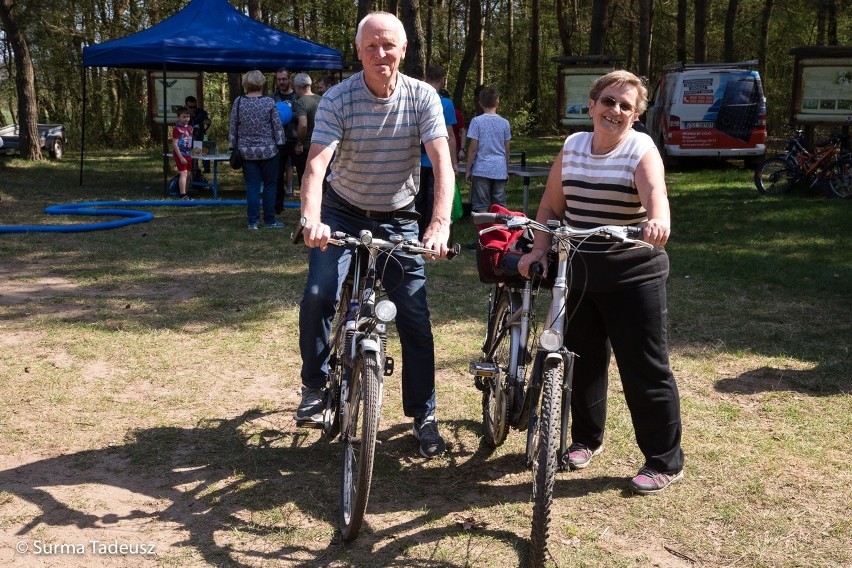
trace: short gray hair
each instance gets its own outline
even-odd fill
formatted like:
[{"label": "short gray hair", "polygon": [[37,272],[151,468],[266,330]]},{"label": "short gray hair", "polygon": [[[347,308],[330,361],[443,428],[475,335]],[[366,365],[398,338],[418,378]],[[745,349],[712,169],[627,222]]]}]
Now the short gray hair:
[{"label": "short gray hair", "polygon": [[356,33],[355,42],[356,46],[360,47],[360,43],[362,34],[362,30],[366,22],[373,17],[380,16],[390,17],[395,23],[397,28],[398,38],[401,44],[407,43],[407,35],[403,24],[394,14],[383,11],[377,11],[371,13],[364,17],[358,25]]},{"label": "short gray hair", "polygon": [[263,73],[258,70],[252,70],[245,73],[242,77],[242,83],[243,89],[247,92],[262,91],[266,83],[266,79]]},{"label": "short gray hair", "polygon": [[294,77],[294,82],[295,86],[299,87],[303,87],[312,85],[312,80],[309,74],[305,73],[299,73]]}]

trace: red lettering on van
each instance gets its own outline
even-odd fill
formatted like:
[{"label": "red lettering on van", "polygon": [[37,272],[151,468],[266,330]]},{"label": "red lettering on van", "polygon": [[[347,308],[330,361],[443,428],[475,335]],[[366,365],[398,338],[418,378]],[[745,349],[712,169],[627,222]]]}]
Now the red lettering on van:
[{"label": "red lettering on van", "polygon": [[712,94],[694,94],[684,93],[683,98],[683,104],[705,104],[709,105],[714,103],[714,98]]}]

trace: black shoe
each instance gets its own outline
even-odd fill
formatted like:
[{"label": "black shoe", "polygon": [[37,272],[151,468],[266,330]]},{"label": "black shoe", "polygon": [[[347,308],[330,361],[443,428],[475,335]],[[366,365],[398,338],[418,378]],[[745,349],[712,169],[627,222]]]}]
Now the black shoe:
[{"label": "black shoe", "polygon": [[424,418],[415,418],[413,424],[413,434],[419,442],[419,451],[422,456],[431,459],[439,456],[443,454],[446,448],[444,440],[439,433],[436,419],[433,414]]},{"label": "black shoe", "polygon": [[325,406],[325,389],[318,389],[302,387],[302,396],[301,401],[295,416],[298,426],[311,427],[318,427],[322,425]]}]

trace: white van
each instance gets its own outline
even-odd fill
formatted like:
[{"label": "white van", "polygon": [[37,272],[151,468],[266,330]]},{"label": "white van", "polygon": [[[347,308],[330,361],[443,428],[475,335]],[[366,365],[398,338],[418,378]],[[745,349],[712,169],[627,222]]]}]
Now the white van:
[{"label": "white van", "polygon": [[758,64],[757,60],[737,63],[705,64],[689,64],[677,63],[663,67],[664,73],[651,96],[644,122],[664,158],[670,160],[685,157],[743,158],[748,166],[763,159],[766,149],[766,102],[759,72],[750,68]]}]

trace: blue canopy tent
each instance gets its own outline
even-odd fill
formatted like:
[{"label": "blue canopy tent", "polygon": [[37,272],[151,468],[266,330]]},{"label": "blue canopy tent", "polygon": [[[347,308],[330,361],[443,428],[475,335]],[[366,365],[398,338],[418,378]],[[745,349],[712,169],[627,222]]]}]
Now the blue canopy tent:
[{"label": "blue canopy tent", "polygon": [[[191,0],[182,10],[152,27],[128,36],[83,48],[83,67],[119,67],[154,70],[162,69],[164,86],[168,71],[194,71],[241,72],[256,69],[266,72],[274,71],[283,66],[296,70],[338,70],[343,68],[343,58],[339,51],[275,29],[245,15],[235,8],[226,0]],[[82,180],[85,133],[85,112],[82,123],[80,185]],[[84,71],[83,76],[84,109],[86,97],[86,75]],[[167,174],[167,161],[164,161],[164,179]],[[164,148],[167,145],[164,127]]]}]

